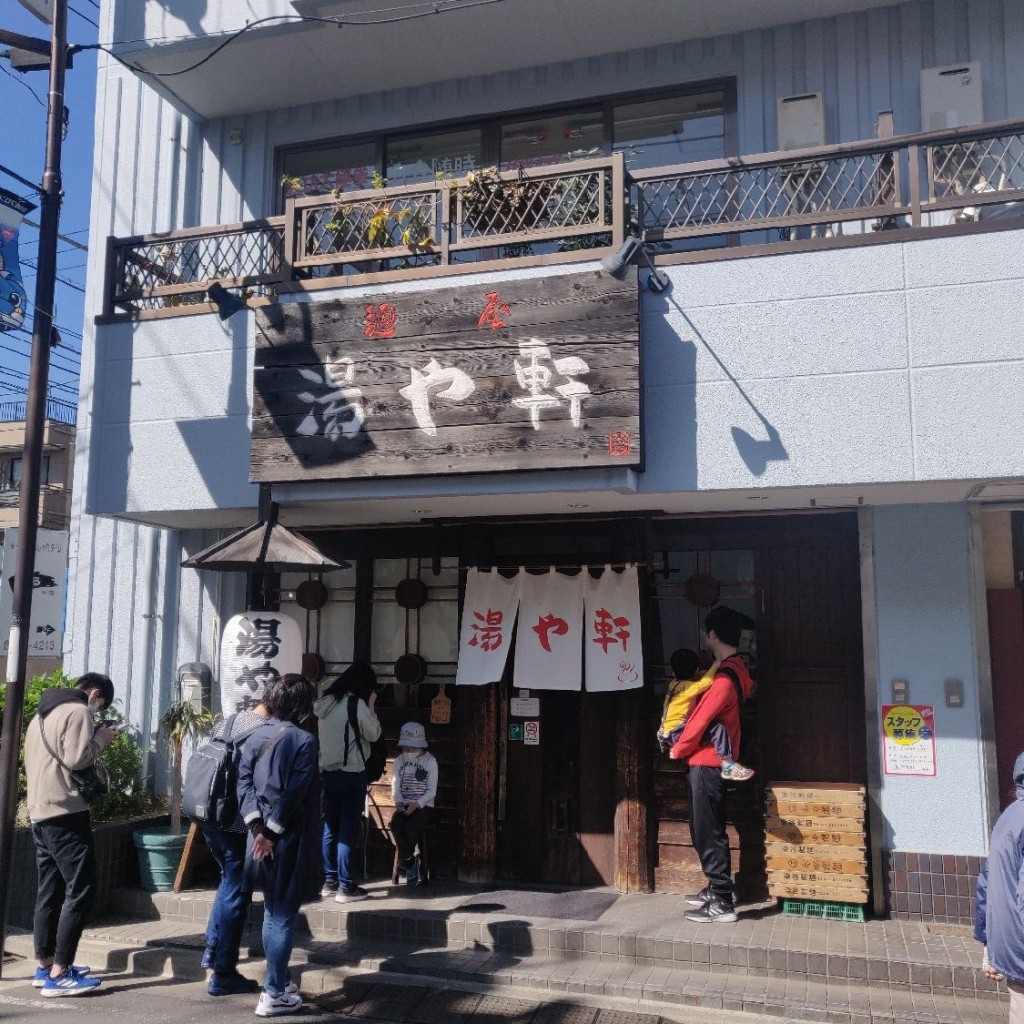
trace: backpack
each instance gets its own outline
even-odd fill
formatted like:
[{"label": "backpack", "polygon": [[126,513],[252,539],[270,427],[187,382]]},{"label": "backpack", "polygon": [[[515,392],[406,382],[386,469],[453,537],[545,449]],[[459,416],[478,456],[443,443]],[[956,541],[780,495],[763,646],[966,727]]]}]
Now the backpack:
[{"label": "backpack", "polygon": [[238,813],[237,780],[242,741],[262,725],[257,726],[236,737],[230,738],[236,714],[226,720],[222,735],[211,738],[191,754],[187,763],[182,799],[183,809],[193,821],[210,828],[228,830],[234,822]]},{"label": "backpack", "polygon": [[348,720],[346,726],[344,756],[346,763],[348,759],[349,743],[349,736],[348,729],[351,727],[359,752],[364,764],[368,784],[376,783],[384,774],[386,769],[386,745],[382,735],[370,744],[369,754],[364,754],[358,722],[358,697],[350,693],[347,706]]}]

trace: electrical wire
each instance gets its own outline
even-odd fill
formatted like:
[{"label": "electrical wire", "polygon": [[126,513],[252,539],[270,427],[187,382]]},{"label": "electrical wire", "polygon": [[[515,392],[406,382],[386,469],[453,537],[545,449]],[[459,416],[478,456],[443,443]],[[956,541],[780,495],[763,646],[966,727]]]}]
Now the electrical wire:
[{"label": "electrical wire", "polygon": [[99,27],[98,23],[69,4],[68,8],[70,12],[75,14],[88,23],[98,29]]},{"label": "electrical wire", "polygon": [[13,79],[28,90],[38,104],[46,110],[47,105],[35,90],[29,84],[16,74],[7,68],[4,64],[0,64],[0,70],[8,77]]},{"label": "electrical wire", "polygon": [[[80,357],[80,353],[61,344],[60,346],[51,346],[51,359],[60,359],[72,365],[66,367],[57,363],[60,368],[72,370],[77,373],[80,367],[70,355],[64,353],[71,352]],[[32,336],[23,328],[16,328],[12,331],[8,331],[4,334],[0,334],[0,337],[5,337],[12,341],[28,345],[31,350]],[[30,353],[20,353],[26,355]]]},{"label": "electrical wire", "polygon": [[[60,365],[52,363],[52,355],[51,358],[51,369],[60,371],[66,374],[70,377],[77,379],[80,377],[80,373]],[[0,349],[22,357],[27,359],[31,359],[31,355],[29,354],[2,344],[0,344]]]},{"label": "electrical wire", "polygon": [[[148,39],[116,41],[110,44],[89,44],[76,47],[77,51],[100,50],[134,73],[162,79],[176,77],[198,69],[243,35],[260,26],[271,23],[284,24],[326,24],[340,29],[352,27],[369,27],[395,24],[480,7],[509,2],[509,0],[469,0],[456,6],[443,7],[444,0],[438,2],[421,3],[391,10],[417,10],[411,14],[400,14],[396,17],[365,20],[353,20],[369,16],[370,12],[342,17],[323,17],[281,14],[268,16],[254,20],[230,35],[202,58],[192,64],[174,71],[164,72],[150,71],[124,59],[109,47],[136,42],[155,42],[152,38]],[[194,36],[168,37],[188,40]]]}]

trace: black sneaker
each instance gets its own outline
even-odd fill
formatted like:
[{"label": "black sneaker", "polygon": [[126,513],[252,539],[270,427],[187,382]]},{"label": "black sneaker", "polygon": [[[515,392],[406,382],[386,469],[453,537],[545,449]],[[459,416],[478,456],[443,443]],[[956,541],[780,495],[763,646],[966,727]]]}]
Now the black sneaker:
[{"label": "black sneaker", "polygon": [[368,898],[369,894],[365,889],[356,885],[352,884],[339,889],[334,897],[335,901],[341,903],[345,903],[359,901]]},{"label": "black sneaker", "polygon": [[321,891],[322,896],[327,897],[336,895],[339,889],[338,881],[325,881]]},{"label": "black sneaker", "polygon": [[407,861],[405,865],[405,870],[406,884],[414,888],[420,884],[419,862],[415,856]]},{"label": "black sneaker", "polygon": [[215,997],[259,991],[260,987],[258,981],[247,979],[236,970],[226,973],[214,972],[208,981],[207,990],[208,994]]},{"label": "black sneaker", "polygon": [[709,884],[696,893],[683,896],[683,902],[691,906],[698,907],[703,907],[711,898],[712,894]]},{"label": "black sneaker", "polygon": [[699,909],[687,912],[685,916],[686,920],[696,923],[734,923],[738,919],[734,906],[731,901],[727,901],[718,897],[713,896],[705,905]]}]

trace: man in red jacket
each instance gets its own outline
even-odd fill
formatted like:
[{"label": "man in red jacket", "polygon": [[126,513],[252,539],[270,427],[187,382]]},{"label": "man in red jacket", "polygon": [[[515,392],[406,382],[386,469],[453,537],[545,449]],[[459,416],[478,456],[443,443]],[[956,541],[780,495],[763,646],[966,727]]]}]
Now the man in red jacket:
[{"label": "man in red jacket", "polygon": [[749,617],[728,607],[715,607],[707,615],[704,628],[709,649],[719,665],[713,684],[701,698],[686,722],[682,733],[670,752],[671,759],[686,759],[689,766],[691,840],[708,883],[700,892],[684,897],[687,903],[697,908],[685,915],[688,920],[700,923],[731,923],[737,920],[734,902],[729,845],[726,830],[725,791],[727,782],[722,776],[722,762],[708,734],[711,725],[718,721],[725,727],[734,753],[738,756],[741,739],[741,691],[744,700],[752,693],[753,684],[745,664],[737,652],[743,630],[754,626]]}]

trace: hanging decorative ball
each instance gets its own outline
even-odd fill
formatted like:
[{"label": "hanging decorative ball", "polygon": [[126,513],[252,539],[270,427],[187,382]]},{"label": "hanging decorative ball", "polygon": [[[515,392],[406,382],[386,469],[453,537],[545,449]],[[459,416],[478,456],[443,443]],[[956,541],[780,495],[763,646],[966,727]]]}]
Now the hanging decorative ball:
[{"label": "hanging decorative ball", "polygon": [[395,599],[399,606],[406,609],[417,609],[423,606],[428,598],[428,588],[421,580],[414,578],[406,578],[398,583],[395,589]]},{"label": "hanging decorative ball", "polygon": [[692,574],[684,583],[685,596],[690,603],[698,607],[710,607],[716,604],[720,595],[720,584],[714,577],[708,574]]},{"label": "hanging decorative ball", "polygon": [[297,605],[308,611],[322,609],[327,602],[329,592],[323,582],[318,580],[306,580],[299,584],[295,592]]},{"label": "hanging decorative ball", "polygon": [[407,653],[397,659],[394,666],[394,675],[396,682],[407,685],[421,683],[426,676],[428,667],[426,662],[419,654]]}]

